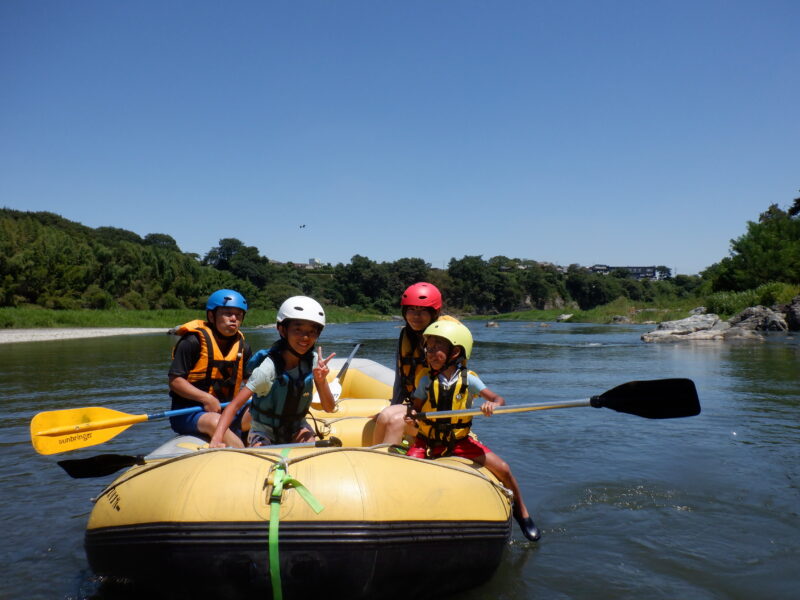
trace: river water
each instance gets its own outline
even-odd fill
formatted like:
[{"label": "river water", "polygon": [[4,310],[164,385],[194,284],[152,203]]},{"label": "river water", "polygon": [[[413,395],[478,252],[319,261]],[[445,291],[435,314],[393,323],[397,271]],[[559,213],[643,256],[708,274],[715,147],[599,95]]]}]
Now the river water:
[{"label": "river water", "polygon": [[[764,343],[706,342],[644,345],[639,338],[648,326],[501,322],[498,328],[470,321],[476,344],[471,364],[490,388],[504,396],[508,403],[584,399],[630,380],[687,377],[696,381],[703,412],[697,417],[669,420],[649,420],[604,409],[578,408],[476,417],[474,426],[482,440],[510,464],[543,535],[539,544],[529,543],[515,529],[499,570],[485,586],[454,596],[460,600],[496,599],[747,598],[797,598],[800,590],[800,341],[790,336],[769,336]],[[171,435],[165,420],[136,425],[105,444],[62,455],[40,456],[30,446],[29,421],[38,411],[100,405],[133,414],[158,412],[168,406],[166,377],[173,337],[156,334],[92,339],[0,345],[0,403],[3,407],[0,521],[3,533],[0,599],[117,600],[128,597],[124,589],[100,581],[89,571],[83,550],[83,533],[93,497],[112,477],[71,480],[55,463],[61,458],[84,458],[102,453],[143,454]],[[396,323],[328,325],[321,340],[324,351],[346,356],[356,341],[364,344],[358,355],[391,366],[398,329]],[[274,330],[245,331],[254,349],[269,345],[276,335]]]}]

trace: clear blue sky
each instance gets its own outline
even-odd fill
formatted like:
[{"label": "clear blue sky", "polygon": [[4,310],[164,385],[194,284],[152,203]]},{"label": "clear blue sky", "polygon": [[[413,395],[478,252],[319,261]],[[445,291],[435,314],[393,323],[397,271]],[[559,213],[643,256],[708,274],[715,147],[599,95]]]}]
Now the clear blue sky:
[{"label": "clear blue sky", "polygon": [[797,0],[721,1],[306,1],[276,2],[3,0],[0,4],[0,207],[53,212],[91,227],[110,225],[138,232],[172,234],[183,251],[204,254],[222,238],[235,237],[276,261],[348,262],[357,253],[380,262],[415,256],[443,268],[452,257],[502,255],[562,264],[666,265],[678,273],[696,273],[727,255],[730,241],[773,202],[787,208],[800,190],[800,6]]}]

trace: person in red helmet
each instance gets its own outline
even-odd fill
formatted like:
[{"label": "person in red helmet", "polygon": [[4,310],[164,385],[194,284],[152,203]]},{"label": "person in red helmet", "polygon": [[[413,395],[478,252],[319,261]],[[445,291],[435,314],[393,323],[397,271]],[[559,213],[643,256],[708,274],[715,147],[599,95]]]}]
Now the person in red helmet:
[{"label": "person in red helmet", "polygon": [[406,422],[405,417],[408,405],[420,379],[428,372],[423,349],[422,332],[432,323],[441,318],[456,321],[452,317],[440,315],[442,304],[442,294],[435,285],[425,282],[418,282],[408,287],[401,296],[400,303],[405,324],[400,333],[396,358],[395,378],[390,406],[381,411],[376,417],[376,424],[373,436],[373,444],[401,444],[404,434],[414,438],[417,434],[416,424]]}]

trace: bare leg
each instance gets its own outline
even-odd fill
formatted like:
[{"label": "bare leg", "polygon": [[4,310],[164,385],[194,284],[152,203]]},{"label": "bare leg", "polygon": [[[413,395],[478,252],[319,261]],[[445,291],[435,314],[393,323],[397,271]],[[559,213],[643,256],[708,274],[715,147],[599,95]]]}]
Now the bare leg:
[{"label": "bare leg", "polygon": [[483,464],[500,480],[502,484],[513,492],[514,496],[514,504],[513,508],[514,516],[518,523],[523,533],[529,540],[534,541],[538,540],[540,536],[540,532],[533,521],[524,502],[519,486],[508,464],[494,453],[484,455]]},{"label": "bare leg", "polygon": [[[218,413],[205,412],[199,419],[197,426],[200,432],[211,437],[213,436],[220,417]],[[245,446],[239,436],[238,436],[228,428],[223,435],[223,440],[227,447],[242,448]]]},{"label": "bare leg", "polygon": [[405,417],[407,409],[405,404],[397,404],[385,408],[377,415],[375,429],[373,435],[373,445],[384,444],[393,444],[397,445],[401,443],[404,433],[411,436],[416,436],[418,429],[415,425],[408,425],[405,421]]}]

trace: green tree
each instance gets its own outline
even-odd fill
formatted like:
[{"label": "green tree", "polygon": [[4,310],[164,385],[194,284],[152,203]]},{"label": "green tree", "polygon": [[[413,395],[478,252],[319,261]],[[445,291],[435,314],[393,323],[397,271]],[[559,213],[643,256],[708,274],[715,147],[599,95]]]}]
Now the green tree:
[{"label": "green tree", "polygon": [[225,238],[218,241],[219,245],[210,249],[203,259],[203,264],[211,266],[219,270],[230,270],[230,263],[232,259],[240,249],[244,247],[244,243],[235,238]]},{"label": "green tree", "polygon": [[169,250],[180,251],[180,250],[174,238],[166,234],[160,233],[150,233],[145,236],[144,241],[145,244]]},{"label": "green tree", "polygon": [[526,261],[524,270],[519,273],[518,277],[521,288],[532,306],[538,309],[543,309],[547,307],[560,304],[568,295],[564,283],[564,278],[553,265],[544,265],[531,261]]},{"label": "green tree", "polygon": [[578,304],[583,311],[611,302],[623,294],[623,289],[618,278],[609,276],[594,274],[587,269],[571,264],[566,279],[566,287],[570,295]]},{"label": "green tree", "polygon": [[143,243],[142,238],[137,234],[131,231],[115,227],[106,226],[104,227],[99,227],[94,230],[95,237],[107,243],[114,244],[123,242],[127,242],[135,244],[139,244]]},{"label": "green tree", "polygon": [[703,277],[711,280],[713,291],[742,291],[755,288],[769,282],[800,283],[800,217],[798,212],[792,207],[792,214],[779,208],[776,204],[772,204],[767,210],[760,215],[758,222],[748,222],[746,233],[731,242],[730,255],[703,271]]},{"label": "green tree", "polygon": [[303,290],[291,285],[283,283],[275,283],[266,285],[261,294],[264,299],[267,308],[274,309],[278,309],[285,300],[290,297],[304,294]]},{"label": "green tree", "polygon": [[496,269],[491,269],[481,255],[475,256],[465,256],[460,259],[452,258],[448,265],[448,273],[451,279],[450,300],[453,304],[467,311],[473,311],[479,314],[488,314],[496,309],[496,291],[504,286]]},{"label": "green tree", "polygon": [[390,285],[392,278],[386,264],[380,265],[368,258],[360,255],[354,255],[348,265],[338,263],[334,269],[334,281],[333,290],[336,295],[337,303],[359,309],[375,309],[384,312],[388,312],[394,304],[390,297]]},{"label": "green tree", "polygon": [[631,279],[633,278],[633,276],[629,269],[625,268],[613,268],[608,274],[608,276],[613,277],[620,280]]},{"label": "green tree", "polygon": [[149,234],[143,239],[133,232],[113,227],[92,229],[50,213],[33,213],[0,208],[0,303],[5,306],[32,304],[53,308],[103,307],[120,306],[127,308],[161,308],[199,305],[212,290],[221,287],[233,287],[246,290],[257,299],[257,288],[248,281],[241,281],[229,272],[202,265],[190,255],[181,253],[172,238],[165,234]]},{"label": "green tree", "polygon": [[667,280],[672,278],[672,274],[671,269],[665,266],[661,265],[656,267],[657,279],[662,280]]},{"label": "green tree", "polygon": [[800,215],[800,197],[794,199],[792,206],[786,211],[790,217],[796,217]]}]

